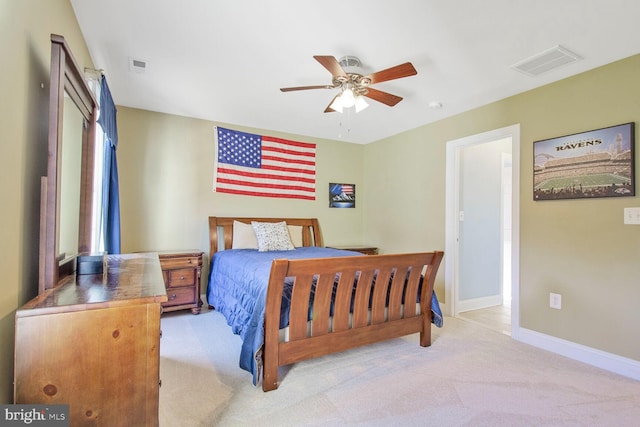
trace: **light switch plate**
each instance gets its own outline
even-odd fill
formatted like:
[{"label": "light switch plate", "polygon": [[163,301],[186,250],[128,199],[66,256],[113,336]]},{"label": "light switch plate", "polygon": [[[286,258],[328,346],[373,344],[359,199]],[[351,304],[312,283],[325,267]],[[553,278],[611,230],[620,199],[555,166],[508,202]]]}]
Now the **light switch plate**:
[{"label": "light switch plate", "polygon": [[554,293],[550,293],[550,302],[549,304],[550,308],[556,309],[560,310],[562,307],[562,298],[561,294]]}]

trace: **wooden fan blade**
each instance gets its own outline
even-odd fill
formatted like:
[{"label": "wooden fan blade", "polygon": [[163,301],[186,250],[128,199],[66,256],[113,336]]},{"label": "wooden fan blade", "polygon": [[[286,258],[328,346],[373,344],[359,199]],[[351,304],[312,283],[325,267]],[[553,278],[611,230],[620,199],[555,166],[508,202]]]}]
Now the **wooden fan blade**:
[{"label": "wooden fan blade", "polygon": [[403,98],[392,94],[374,89],[369,87],[367,92],[364,96],[390,106],[394,106],[402,100]]},{"label": "wooden fan blade", "polygon": [[413,65],[409,62],[407,62],[402,64],[377,72],[367,76],[371,80],[371,84],[373,84],[415,75],[417,74],[417,72]]},{"label": "wooden fan blade", "polygon": [[331,85],[316,85],[314,86],[309,86],[295,87],[281,88],[279,89],[283,92],[294,91],[304,90],[319,89],[332,89],[335,87]]},{"label": "wooden fan blade", "polygon": [[342,68],[337,60],[332,56],[314,56],[314,60],[315,59],[322,65],[331,73],[333,77],[347,77],[346,73]]}]

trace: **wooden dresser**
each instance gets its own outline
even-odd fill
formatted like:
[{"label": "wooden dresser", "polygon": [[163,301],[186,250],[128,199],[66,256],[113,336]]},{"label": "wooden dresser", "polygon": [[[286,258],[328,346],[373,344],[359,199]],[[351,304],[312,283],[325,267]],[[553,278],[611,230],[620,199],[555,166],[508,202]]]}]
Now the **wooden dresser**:
[{"label": "wooden dresser", "polygon": [[69,281],[45,292],[16,311],[14,399],[15,403],[43,404],[69,404],[70,426],[84,425],[117,426],[157,426],[159,405],[159,364],[161,303],[167,300],[158,253],[109,255],[107,261],[107,275],[72,276]]},{"label": "wooden dresser", "polygon": [[202,303],[200,294],[201,282],[201,273],[204,253],[200,251],[181,251],[179,252],[163,252],[159,253],[159,257],[167,293],[168,301],[162,304],[164,312],[187,309],[191,309],[193,314],[200,314]]}]

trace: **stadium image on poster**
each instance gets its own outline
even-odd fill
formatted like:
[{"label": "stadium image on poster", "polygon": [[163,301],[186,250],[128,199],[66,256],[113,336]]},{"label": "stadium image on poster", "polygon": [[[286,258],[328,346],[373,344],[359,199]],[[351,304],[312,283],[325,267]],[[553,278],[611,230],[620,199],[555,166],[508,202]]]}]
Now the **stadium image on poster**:
[{"label": "stadium image on poster", "polygon": [[615,126],[534,142],[534,200],[542,200],[635,196],[634,161],[634,122]]},{"label": "stadium image on poster", "polygon": [[355,188],[355,184],[351,184],[329,183],[329,208],[355,208],[356,197]]}]

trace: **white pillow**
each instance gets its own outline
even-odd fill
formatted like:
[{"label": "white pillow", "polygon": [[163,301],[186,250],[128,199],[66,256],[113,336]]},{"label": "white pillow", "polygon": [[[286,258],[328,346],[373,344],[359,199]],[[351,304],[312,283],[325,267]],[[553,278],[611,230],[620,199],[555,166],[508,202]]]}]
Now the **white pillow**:
[{"label": "white pillow", "polygon": [[254,230],[252,225],[248,224],[238,221],[233,221],[233,228],[232,249],[258,249],[258,244]]},{"label": "white pillow", "polygon": [[268,251],[291,250],[295,249],[290,237],[286,222],[272,223],[265,223],[252,221],[252,224],[256,237],[258,245],[258,251],[263,252]]},{"label": "white pillow", "polygon": [[302,226],[299,226],[287,225],[291,240],[295,248],[300,247],[304,246],[303,245],[302,240]]}]

